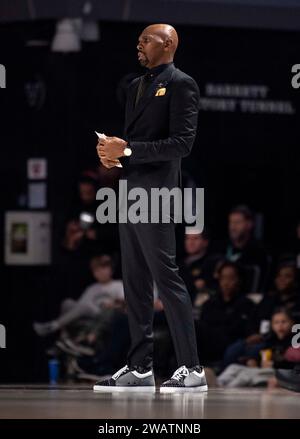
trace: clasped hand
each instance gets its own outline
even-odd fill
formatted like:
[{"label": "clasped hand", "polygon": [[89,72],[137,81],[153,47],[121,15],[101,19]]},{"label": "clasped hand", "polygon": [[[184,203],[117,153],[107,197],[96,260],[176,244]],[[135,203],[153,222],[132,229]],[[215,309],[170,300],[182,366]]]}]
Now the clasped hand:
[{"label": "clasped hand", "polygon": [[115,166],[119,163],[118,158],[123,157],[124,155],[124,150],[127,146],[127,142],[120,138],[114,136],[109,138],[108,136],[104,139],[100,139],[97,145],[97,152],[101,162],[105,167],[109,169]]}]

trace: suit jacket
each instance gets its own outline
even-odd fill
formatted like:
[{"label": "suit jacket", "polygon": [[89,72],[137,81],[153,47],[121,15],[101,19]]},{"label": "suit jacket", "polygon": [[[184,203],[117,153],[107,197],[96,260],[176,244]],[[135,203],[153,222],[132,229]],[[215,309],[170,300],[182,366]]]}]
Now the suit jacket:
[{"label": "suit jacket", "polygon": [[[128,188],[141,187],[148,191],[153,187],[158,188],[165,187],[169,189],[180,186],[180,178],[181,159],[189,155],[193,145],[197,128],[200,95],[198,86],[194,79],[177,68],[172,63],[158,74],[134,109],[137,90],[140,78],[133,80],[129,87],[127,97],[123,138],[127,140],[132,151],[132,156],[120,158],[123,168],[123,174],[121,178],[127,180]],[[166,88],[165,95],[154,96],[159,88]]]}]

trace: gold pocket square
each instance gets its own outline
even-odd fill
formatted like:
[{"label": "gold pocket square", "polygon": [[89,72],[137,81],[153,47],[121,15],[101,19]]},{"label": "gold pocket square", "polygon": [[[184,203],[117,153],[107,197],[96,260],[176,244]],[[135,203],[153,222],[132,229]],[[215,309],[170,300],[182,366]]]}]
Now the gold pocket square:
[{"label": "gold pocket square", "polygon": [[156,92],[155,96],[161,96],[165,95],[166,91],[166,88],[159,88]]}]

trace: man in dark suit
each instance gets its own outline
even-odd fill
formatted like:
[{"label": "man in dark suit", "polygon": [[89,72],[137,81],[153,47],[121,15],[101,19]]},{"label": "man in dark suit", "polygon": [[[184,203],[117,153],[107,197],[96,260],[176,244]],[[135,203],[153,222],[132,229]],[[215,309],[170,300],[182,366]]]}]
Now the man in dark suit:
[{"label": "man in dark suit", "polygon": [[[150,25],[140,35],[137,46],[139,63],[148,69],[146,74],[132,81],[128,90],[124,135],[124,140],[117,137],[108,137],[97,144],[98,154],[103,165],[109,168],[115,166],[118,159],[122,163],[123,171],[122,179],[125,180],[129,191],[134,188],[142,188],[149,197],[153,188],[166,188],[170,190],[180,186],[181,159],[190,154],[196,133],[199,107],[199,90],[195,80],[174,66],[173,59],[178,43],[178,37],[176,31],[172,26],[164,24]],[[178,273],[175,257],[175,228],[173,211],[170,215],[170,221],[148,222],[128,223],[119,223],[124,288],[131,336],[131,346],[128,356],[128,364],[107,380],[96,383],[93,390],[154,390],[155,386],[152,368],[153,352],[153,281],[155,281],[162,301],[172,337],[179,367],[168,381],[164,382],[160,388],[161,392],[170,392],[176,390],[208,390],[203,368],[199,365],[191,301],[185,285]],[[147,214],[153,213],[153,207],[147,206]]]}]

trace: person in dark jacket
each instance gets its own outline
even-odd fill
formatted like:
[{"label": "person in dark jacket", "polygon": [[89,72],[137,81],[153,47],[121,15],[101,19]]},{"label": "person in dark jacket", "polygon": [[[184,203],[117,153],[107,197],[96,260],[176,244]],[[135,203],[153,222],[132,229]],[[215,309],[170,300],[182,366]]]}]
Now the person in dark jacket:
[{"label": "person in dark jacket", "polygon": [[244,272],[245,286],[244,293],[263,291],[266,285],[270,263],[268,254],[262,244],[254,238],[253,233],[255,221],[253,213],[246,205],[240,205],[235,207],[229,212],[228,221],[228,232],[229,238],[227,242],[221,246],[220,251],[226,259],[232,262],[238,262]]},{"label": "person in dark jacket", "polygon": [[[276,308],[283,307],[290,310],[296,322],[300,321],[300,294],[299,287],[297,283],[297,272],[296,265],[292,262],[285,262],[278,266],[274,281],[274,288],[267,294],[265,296],[259,305],[252,321],[252,333],[263,332],[267,332],[270,326],[271,315]],[[269,322],[269,327],[263,331],[263,322]]]},{"label": "person in dark jacket", "polygon": [[210,240],[209,232],[206,229],[201,232],[197,231],[190,233],[186,231],[184,239],[184,244],[185,256],[179,262],[180,273],[184,280],[188,288],[190,294],[193,301],[198,294],[204,294],[212,287],[214,270],[217,262],[217,257],[211,253],[209,246]]},{"label": "person in dark jacket", "polygon": [[229,387],[260,386],[267,385],[269,381],[274,379],[275,373],[275,369],[282,369],[291,368],[296,364],[291,359],[290,348],[294,349],[292,345],[292,338],[293,336],[292,329],[294,322],[290,312],[282,307],[274,311],[271,320],[271,329],[269,334],[265,337],[264,341],[256,355],[252,355],[244,359],[243,364],[232,364],[227,367],[217,379],[218,384],[222,386]]},{"label": "person in dark jacket", "polygon": [[266,295],[260,303],[255,307],[248,324],[247,333],[247,337],[236,342],[227,349],[224,356],[224,367],[232,363],[237,362],[239,358],[243,358],[250,355],[254,355],[262,348],[264,341],[264,336],[269,333],[271,324],[271,318],[274,311],[279,308],[285,308],[290,312],[294,321],[299,323],[300,315],[300,293],[297,284],[297,276],[296,267],[294,264],[286,262],[278,267],[277,273],[274,282],[274,289]]},{"label": "person in dark jacket", "polygon": [[[153,282],[157,285],[167,319],[175,350],[178,367],[170,379],[160,385],[160,392],[171,392],[180,385],[184,391],[207,390],[203,369],[199,364],[191,298],[183,281],[179,274],[176,260],[175,219],[178,212],[175,207],[174,196],[170,202],[169,215],[165,215],[162,206],[152,206],[153,189],[168,189],[167,193],[181,186],[181,160],[190,154],[196,136],[200,101],[199,87],[193,78],[176,67],[173,61],[178,43],[178,34],[172,26],[165,24],[155,24],[146,27],[139,37],[137,46],[139,63],[148,69],[144,75],[133,80],[128,89],[125,112],[125,121],[123,138],[106,136],[99,140],[97,147],[99,157],[103,165],[109,168],[121,163],[122,167],[121,183],[124,190],[119,192],[120,217],[119,228],[122,263],[122,275],[128,314],[131,342],[126,365],[108,380],[97,383],[94,387],[94,391],[104,391],[127,387],[134,391],[146,386],[151,392],[155,389],[153,370]],[[143,205],[138,208],[143,217],[136,222],[134,216],[136,200],[126,197],[142,190]],[[157,215],[158,221],[152,219],[152,214]],[[164,196],[163,205],[168,200]]]},{"label": "person in dark jacket", "polygon": [[225,349],[236,340],[245,336],[249,317],[253,310],[254,304],[246,297],[241,292],[242,279],[238,265],[226,260],[220,267],[218,273],[218,278],[219,286],[216,295],[203,304],[200,320],[196,322],[198,342],[201,347],[200,354],[205,361],[219,361],[223,356]]}]

